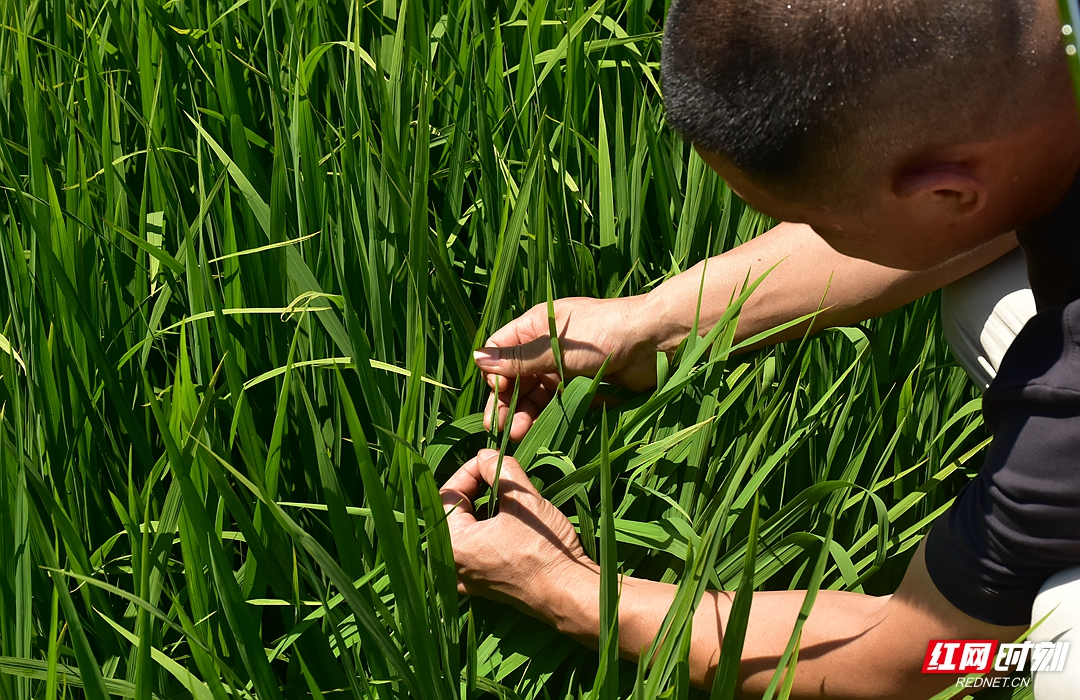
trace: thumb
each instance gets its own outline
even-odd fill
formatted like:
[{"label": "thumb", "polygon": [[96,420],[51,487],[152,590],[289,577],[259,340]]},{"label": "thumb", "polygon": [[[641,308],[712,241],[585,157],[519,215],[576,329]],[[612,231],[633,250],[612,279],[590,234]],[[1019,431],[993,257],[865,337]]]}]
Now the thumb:
[{"label": "thumb", "polygon": [[485,372],[508,377],[548,373],[556,370],[549,336],[545,334],[524,343],[504,346],[489,345],[474,351],[473,356],[478,367]]},{"label": "thumb", "polygon": [[540,499],[540,495],[516,459],[505,455],[499,467],[499,454],[496,450],[485,449],[480,451],[477,457],[477,463],[481,476],[492,487],[498,475],[498,496],[501,504],[508,500],[520,503],[531,498]]}]

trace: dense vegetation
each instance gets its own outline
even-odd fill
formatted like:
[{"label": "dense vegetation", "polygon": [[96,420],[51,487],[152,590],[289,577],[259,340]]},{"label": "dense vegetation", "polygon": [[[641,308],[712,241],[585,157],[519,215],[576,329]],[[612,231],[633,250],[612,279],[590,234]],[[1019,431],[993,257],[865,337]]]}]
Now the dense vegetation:
[{"label": "dense vegetation", "polygon": [[[552,698],[685,692],[685,624],[699,586],[892,591],[923,531],[975,469],[984,438],[977,393],[943,346],[933,297],[874,322],[755,353],[731,355],[731,322],[659,366],[660,389],[602,413],[586,410],[598,382],[574,379],[519,447],[482,430],[484,389],[469,356],[498,325],[551,296],[635,294],[765,229],[770,222],[744,207],[664,123],[657,80],[663,3],[649,0],[489,0],[345,2],[226,0],[15,2],[0,3],[0,297],[0,700],[72,697],[197,698]],[[484,445],[507,447],[579,527],[587,552],[624,572],[683,584],[656,665],[640,668],[585,649],[507,607],[458,597],[436,485]]]}]

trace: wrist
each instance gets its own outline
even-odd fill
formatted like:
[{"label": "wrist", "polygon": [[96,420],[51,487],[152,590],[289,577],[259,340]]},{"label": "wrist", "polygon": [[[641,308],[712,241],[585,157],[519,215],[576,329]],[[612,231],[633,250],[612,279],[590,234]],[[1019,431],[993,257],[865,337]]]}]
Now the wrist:
[{"label": "wrist", "polygon": [[682,341],[690,334],[694,313],[692,308],[688,321],[686,311],[687,299],[674,294],[676,283],[669,281],[645,294],[639,312],[642,319],[643,331],[649,344],[658,352],[664,352],[671,356]]},{"label": "wrist", "polygon": [[570,562],[564,569],[554,576],[544,576],[542,582],[538,581],[532,600],[528,601],[529,612],[564,634],[580,640],[595,639],[599,629],[599,607],[600,573],[599,566],[587,559]]}]

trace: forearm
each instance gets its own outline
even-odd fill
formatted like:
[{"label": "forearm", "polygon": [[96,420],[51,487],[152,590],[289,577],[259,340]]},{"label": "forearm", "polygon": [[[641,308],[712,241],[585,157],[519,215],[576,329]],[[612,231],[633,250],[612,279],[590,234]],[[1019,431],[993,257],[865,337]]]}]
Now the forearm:
[{"label": "forearm", "polygon": [[[676,585],[625,576],[620,578],[619,607],[619,649],[621,657],[637,662],[649,648],[661,626],[677,590]],[[599,595],[600,587],[599,567],[590,563],[581,566],[579,575],[556,596],[548,600],[538,616],[563,633],[594,649],[598,648],[600,623]],[[730,594],[707,592],[694,617],[690,655],[690,677],[695,686],[705,687],[711,680],[719,655],[723,627],[726,623],[730,606]]]},{"label": "forearm", "polygon": [[[851,676],[844,667],[857,662],[860,652],[857,645],[836,649],[866,633],[880,615],[888,599],[835,591],[822,591],[802,635],[798,679],[793,697],[817,697],[828,679],[829,697],[859,697],[875,679]],[[805,591],[780,591],[755,594],[752,612],[743,648],[738,687],[739,697],[759,697],[765,690],[794,629],[805,596]],[[623,576],[619,601],[619,653],[625,658],[637,662],[652,643],[676,594],[676,585]],[[582,566],[578,577],[547,602],[540,617],[564,633],[593,648],[598,647],[599,621],[599,570],[594,566]],[[689,663],[691,683],[707,689],[712,684],[734,593],[707,590],[693,618]]]},{"label": "forearm", "polygon": [[[802,632],[793,698],[926,698],[954,680],[950,678],[918,675],[917,671],[926,642],[909,640],[890,633],[885,620],[888,597],[875,597],[839,591],[821,591]],[[759,698],[765,691],[788,643],[804,601],[805,591],[756,592],[742,652],[736,695],[741,698]],[[639,661],[660,628],[677,590],[675,585],[624,576],[619,601],[619,654],[630,661]],[[694,615],[689,660],[690,681],[700,688],[711,689],[734,593],[707,591]],[[599,575],[581,576],[581,580],[558,595],[558,613],[541,616],[562,632],[595,649],[598,645],[599,617]],[[922,621],[913,614],[911,621],[917,628]]]},{"label": "forearm", "polygon": [[[654,320],[655,341],[659,350],[671,351],[690,333],[697,310],[697,301],[701,290],[699,333],[705,333],[721,318],[731,299],[737,297],[747,279],[752,282],[773,267],[741,311],[736,341],[753,336],[822,308],[814,323],[814,329],[851,324],[888,312],[960,278],[992,262],[1016,247],[1015,235],[1009,234],[924,272],[900,270],[841,255],[804,224],[782,224],[755,239],[700,264],[660,285],[643,299],[649,318]],[[807,329],[805,323],[769,339],[775,342],[801,336]]]},{"label": "forearm", "polygon": [[[921,544],[896,594],[878,597],[842,591],[820,590],[801,634],[792,698],[853,698],[887,700],[924,699],[956,681],[954,676],[921,674],[921,665],[929,639],[1015,639],[1025,628],[998,627],[975,620],[957,610],[941,595],[927,573]],[[805,591],[755,592],[741,657],[737,697],[758,698],[764,693],[788,643],[804,601]],[[532,588],[525,609],[583,644],[597,648],[599,632],[599,569],[593,562],[581,561],[557,585]],[[623,576],[619,604],[619,649],[623,657],[637,662],[659,631],[677,589],[674,585]],[[711,688],[734,593],[707,591],[694,616],[689,661],[691,682],[700,687]]]}]

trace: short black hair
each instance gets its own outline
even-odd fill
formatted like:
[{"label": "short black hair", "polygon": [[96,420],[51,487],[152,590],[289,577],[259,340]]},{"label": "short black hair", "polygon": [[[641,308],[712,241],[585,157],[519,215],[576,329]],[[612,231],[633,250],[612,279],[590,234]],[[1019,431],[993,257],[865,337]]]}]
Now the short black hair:
[{"label": "short black hair", "polygon": [[[887,151],[914,136],[935,137],[945,143],[1031,108],[1031,92],[1046,91],[1048,46],[1060,53],[1056,28],[1039,27],[1035,0],[673,0],[667,16],[662,53],[662,85],[668,122],[696,145],[722,155],[742,171],[770,185],[793,186],[808,179],[837,176],[833,169],[852,160],[838,159],[837,152],[858,148],[861,156]],[[851,135],[874,133],[877,142],[854,144]]]}]

